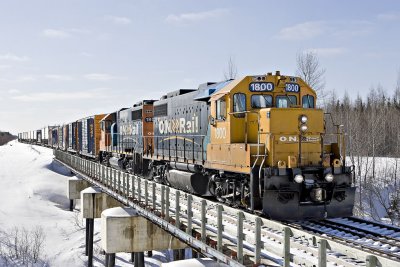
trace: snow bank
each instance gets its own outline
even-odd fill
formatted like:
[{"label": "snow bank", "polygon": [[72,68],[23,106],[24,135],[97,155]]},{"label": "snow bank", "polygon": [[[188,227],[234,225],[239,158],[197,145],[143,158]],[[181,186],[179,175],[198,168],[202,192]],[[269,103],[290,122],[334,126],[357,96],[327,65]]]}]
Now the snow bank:
[{"label": "snow bank", "polygon": [[[46,236],[44,248],[43,257],[49,266],[87,266],[87,258],[84,254],[85,235],[84,224],[77,211],[69,212],[69,201],[66,196],[68,177],[71,177],[71,172],[67,169],[53,161],[52,150],[44,147],[27,145],[13,141],[8,144],[0,147],[0,233],[9,234],[15,226],[31,230],[38,226],[42,227]],[[100,220],[95,220],[94,251],[94,266],[104,266],[104,255],[100,255]],[[167,262],[172,259],[171,254],[167,252],[153,252],[153,258],[145,258],[147,266],[160,266],[162,262]],[[116,256],[116,265],[121,266],[133,266],[129,261],[131,254],[121,253]],[[4,262],[0,260],[0,265],[4,266]]]}]

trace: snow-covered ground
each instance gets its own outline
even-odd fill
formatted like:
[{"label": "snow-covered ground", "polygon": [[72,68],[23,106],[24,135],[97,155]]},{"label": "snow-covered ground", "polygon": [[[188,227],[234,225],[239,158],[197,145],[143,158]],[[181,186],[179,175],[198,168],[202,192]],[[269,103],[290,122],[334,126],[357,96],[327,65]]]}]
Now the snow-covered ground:
[{"label": "snow-covered ground", "polygon": [[[68,177],[72,175],[68,170],[53,161],[52,150],[44,147],[27,145],[14,141],[0,147],[0,266],[5,266],[6,262],[2,255],[7,254],[7,239],[13,244],[15,229],[19,229],[20,234],[24,229],[29,233],[40,226],[43,230],[45,237],[40,263],[33,266],[87,266],[87,258],[84,254],[85,248],[85,234],[84,223],[79,216],[79,210],[69,211],[69,201],[66,196]],[[94,266],[104,266],[104,255],[100,254],[100,222],[98,218],[95,222],[94,251]],[[171,252],[153,252],[153,258],[145,258],[146,266],[160,266],[162,262],[167,262],[171,260]],[[131,254],[119,253],[116,259],[116,266],[133,266],[129,261]],[[20,260],[14,258],[7,266],[28,266]]]},{"label": "snow-covered ground", "polygon": [[[354,211],[356,216],[390,224],[400,225],[400,212],[399,208],[400,194],[400,183],[399,179],[400,175],[400,158],[378,157],[374,158],[370,157],[354,157],[355,176],[355,180],[357,188],[356,196],[355,209]],[[347,156],[347,164],[352,166],[351,158]]]}]

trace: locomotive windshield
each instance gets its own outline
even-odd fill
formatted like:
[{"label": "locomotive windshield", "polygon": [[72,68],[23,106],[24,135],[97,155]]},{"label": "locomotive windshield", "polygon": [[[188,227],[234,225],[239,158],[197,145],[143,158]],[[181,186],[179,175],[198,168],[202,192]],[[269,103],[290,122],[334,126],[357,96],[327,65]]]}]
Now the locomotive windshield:
[{"label": "locomotive windshield", "polygon": [[264,95],[259,94],[255,95],[252,95],[251,98],[251,107],[254,108],[268,108],[272,107],[272,96],[270,95]]},{"label": "locomotive windshield", "polygon": [[276,99],[276,107],[279,108],[287,108],[294,105],[297,105],[297,97],[293,95],[288,95],[290,96],[277,96]]}]

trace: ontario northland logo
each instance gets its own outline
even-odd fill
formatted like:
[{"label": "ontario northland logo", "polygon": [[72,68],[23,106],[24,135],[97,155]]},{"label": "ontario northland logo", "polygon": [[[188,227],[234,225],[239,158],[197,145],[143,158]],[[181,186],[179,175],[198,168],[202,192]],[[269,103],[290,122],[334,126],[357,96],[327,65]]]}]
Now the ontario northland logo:
[{"label": "ontario northland logo", "polygon": [[[279,139],[280,142],[285,143],[295,143],[299,142],[299,136],[280,136]],[[302,136],[301,139],[302,142],[318,142],[320,141],[320,137],[318,136]]]},{"label": "ontario northland logo", "polygon": [[158,123],[158,127],[160,134],[165,134],[186,133],[198,133],[199,131],[199,119],[197,115],[193,115],[190,120],[186,120],[186,118],[166,119],[161,119]]}]

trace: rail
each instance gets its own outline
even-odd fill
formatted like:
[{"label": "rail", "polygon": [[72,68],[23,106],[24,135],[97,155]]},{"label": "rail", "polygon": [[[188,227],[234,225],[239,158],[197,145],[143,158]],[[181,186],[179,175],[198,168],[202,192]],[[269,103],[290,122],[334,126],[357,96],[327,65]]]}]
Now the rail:
[{"label": "rail", "polygon": [[332,239],[326,238],[270,220],[218,203],[135,176],[59,150],[53,150],[56,160],[84,179],[99,187],[105,192],[123,203],[136,209],[140,215],[151,221],[204,255],[215,259],[231,266],[250,266],[273,263],[289,267],[291,263],[308,266],[325,266],[329,263],[345,266],[358,266],[363,263],[370,267],[375,266],[399,266],[399,262],[378,254],[374,254]]}]

